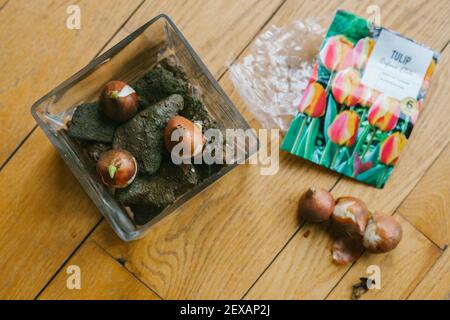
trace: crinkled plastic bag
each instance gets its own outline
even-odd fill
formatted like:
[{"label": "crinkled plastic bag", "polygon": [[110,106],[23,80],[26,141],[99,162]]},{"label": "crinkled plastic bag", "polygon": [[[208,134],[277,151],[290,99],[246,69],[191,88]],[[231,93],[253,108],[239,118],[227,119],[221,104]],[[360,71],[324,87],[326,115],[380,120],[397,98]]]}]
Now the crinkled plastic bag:
[{"label": "crinkled plastic bag", "polygon": [[313,66],[322,41],[326,32],[325,28],[330,18],[319,18],[302,21],[296,21],[283,27],[273,26],[258,36],[251,48],[251,53],[241,59],[230,67],[230,75],[232,82],[252,113],[264,128],[277,128],[284,132],[288,129],[313,70]]}]

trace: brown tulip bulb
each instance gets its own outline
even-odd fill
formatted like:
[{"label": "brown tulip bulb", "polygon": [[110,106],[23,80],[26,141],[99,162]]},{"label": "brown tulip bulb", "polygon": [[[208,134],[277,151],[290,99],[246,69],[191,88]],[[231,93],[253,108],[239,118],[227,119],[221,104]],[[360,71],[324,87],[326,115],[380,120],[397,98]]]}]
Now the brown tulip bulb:
[{"label": "brown tulip bulb", "polygon": [[366,205],[363,201],[359,199],[354,197],[347,196],[338,198],[331,217],[333,227],[336,232],[344,234],[351,237],[357,237],[359,238],[363,236],[369,217],[369,213],[368,209]]},{"label": "brown tulip bulb", "polygon": [[101,180],[106,186],[116,188],[124,188],[132,183],[137,173],[137,162],[133,155],[127,151],[123,150],[110,150],[101,154],[96,166],[97,172]]},{"label": "brown tulip bulb", "polygon": [[115,121],[122,122],[126,121],[133,117],[136,114],[138,106],[138,98],[136,93],[134,89],[125,83],[121,81],[111,81],[105,85],[100,97],[101,107],[102,112],[109,118]]},{"label": "brown tulip bulb", "polygon": [[394,217],[390,215],[386,215],[376,212],[375,212],[369,221],[364,234],[363,243],[364,247],[369,251],[373,253],[384,253],[393,250],[397,246],[400,241],[402,237],[402,230],[401,226],[398,222]]},{"label": "brown tulip bulb", "polygon": [[164,137],[165,145],[169,152],[175,151],[175,156],[187,159],[197,156],[202,152],[205,142],[205,140],[201,128],[189,120],[181,116],[176,116],[170,119],[165,128],[164,133]]},{"label": "brown tulip bulb", "polygon": [[309,188],[302,196],[300,199],[298,209],[299,217],[304,220],[308,222],[316,223],[325,221],[329,219],[333,211],[335,205],[335,201],[332,195],[326,190],[319,188]]}]

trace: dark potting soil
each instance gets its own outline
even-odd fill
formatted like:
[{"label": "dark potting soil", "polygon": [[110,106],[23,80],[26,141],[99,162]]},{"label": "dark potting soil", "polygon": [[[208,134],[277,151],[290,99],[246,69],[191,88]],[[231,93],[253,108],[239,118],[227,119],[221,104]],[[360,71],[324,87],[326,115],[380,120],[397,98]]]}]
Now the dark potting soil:
[{"label": "dark potting soil", "polygon": [[194,95],[183,69],[175,63],[173,59],[168,58],[162,61],[142,77],[130,84],[138,93],[139,101],[139,112],[131,119],[125,123],[119,124],[108,119],[101,113],[98,102],[82,104],[76,108],[68,129],[68,135],[79,143],[95,164],[101,153],[110,149],[125,149],[134,155],[138,163],[139,171],[133,183],[126,188],[115,190],[115,198],[124,205],[130,207],[137,225],[143,225],[153,218],[183,194],[191,189],[197,184],[221,170],[224,165],[210,165],[202,164],[177,166],[171,162],[170,156],[164,146],[163,131],[169,119],[178,114],[183,116],[192,121],[201,122],[203,131],[216,127],[216,123],[206,109],[200,98]]}]

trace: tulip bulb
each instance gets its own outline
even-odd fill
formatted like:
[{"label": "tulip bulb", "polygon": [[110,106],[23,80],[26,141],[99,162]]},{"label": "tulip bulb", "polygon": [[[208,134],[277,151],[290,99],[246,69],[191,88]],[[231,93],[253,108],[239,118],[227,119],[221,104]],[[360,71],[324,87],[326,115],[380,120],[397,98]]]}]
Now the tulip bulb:
[{"label": "tulip bulb", "polygon": [[347,235],[347,236],[359,238],[363,236],[369,217],[369,213],[368,209],[366,205],[363,201],[359,199],[354,197],[347,196],[345,197],[341,197],[337,199],[336,204],[331,217],[332,223],[335,230],[339,233]]},{"label": "tulip bulb", "polygon": [[125,150],[109,150],[101,154],[96,166],[97,172],[101,180],[106,186],[116,188],[124,188],[131,184],[136,176],[137,172],[137,164],[136,160],[132,154]]},{"label": "tulip bulb", "polygon": [[[164,133],[164,139],[165,145],[169,152],[172,152],[177,145],[180,144],[180,153],[177,152],[176,156],[184,159],[188,159],[196,156],[202,152],[204,147],[205,141],[201,128],[188,119],[181,116],[176,116],[170,119],[165,128]],[[172,140],[172,134],[178,135],[178,139]],[[180,131],[174,133],[175,129]]]},{"label": "tulip bulb", "polygon": [[388,215],[384,215],[376,212],[372,216],[368,223],[368,224],[364,233],[363,242],[364,247],[369,251],[373,253],[384,253],[393,250],[399,243],[402,237],[402,230],[401,226],[396,219],[392,216]]},{"label": "tulip bulb", "polygon": [[111,81],[105,85],[100,97],[101,109],[104,114],[112,120],[120,122],[126,121],[133,117],[136,114],[138,105],[138,98],[136,93],[134,89],[125,83],[121,81]]},{"label": "tulip bulb", "polygon": [[299,202],[298,213],[299,211],[299,217],[307,222],[311,222],[316,223],[325,221],[329,219],[333,211],[335,205],[335,201],[332,195],[326,190],[319,188],[309,188],[302,196]]}]

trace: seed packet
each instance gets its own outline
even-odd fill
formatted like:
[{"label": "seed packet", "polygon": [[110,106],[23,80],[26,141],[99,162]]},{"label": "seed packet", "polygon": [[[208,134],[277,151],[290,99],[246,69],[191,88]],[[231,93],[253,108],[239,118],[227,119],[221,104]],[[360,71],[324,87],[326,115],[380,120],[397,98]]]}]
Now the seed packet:
[{"label": "seed packet", "polygon": [[298,107],[298,111],[293,120],[282,144],[282,149],[320,165],[367,184],[382,188],[390,175],[422,110],[423,100],[439,57],[436,52],[414,41],[382,27],[376,26],[364,19],[346,11],[338,11],[320,48],[313,74]]}]

